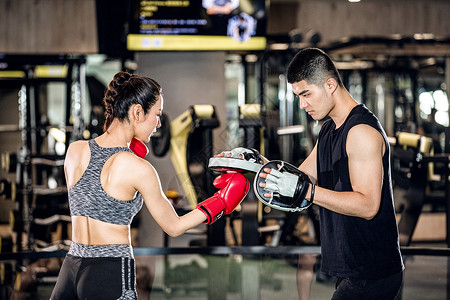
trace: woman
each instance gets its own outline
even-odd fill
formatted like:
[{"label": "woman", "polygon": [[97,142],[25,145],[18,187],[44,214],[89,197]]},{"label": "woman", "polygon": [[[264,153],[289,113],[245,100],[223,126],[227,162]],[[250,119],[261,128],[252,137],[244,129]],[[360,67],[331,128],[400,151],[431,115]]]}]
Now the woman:
[{"label": "woman", "polygon": [[214,185],[220,189],[215,195],[199,204],[196,209],[181,217],[178,216],[162,191],[158,174],[149,162],[136,155],[127,147],[133,139],[148,142],[153,133],[161,126],[160,119],[163,108],[163,100],[161,86],[151,78],[118,72],[110,83],[103,99],[106,110],[104,133],[97,138],[86,141],[77,141],[71,144],[67,151],[65,162],[65,172],[72,222],[72,244],[61,268],[51,299],[137,299],[134,260],[130,237],[130,225],[133,218],[141,208],[144,202],[155,220],[166,233],[172,236],[177,236],[202,223],[211,224],[224,213],[231,213],[245,196],[248,190],[248,180],[240,173],[225,174],[215,179]]}]

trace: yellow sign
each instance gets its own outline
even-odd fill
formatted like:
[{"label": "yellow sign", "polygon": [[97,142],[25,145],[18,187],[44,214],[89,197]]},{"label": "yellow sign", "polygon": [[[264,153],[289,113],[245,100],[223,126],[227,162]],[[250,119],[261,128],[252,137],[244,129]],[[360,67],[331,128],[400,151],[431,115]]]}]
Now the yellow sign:
[{"label": "yellow sign", "polygon": [[212,36],[190,35],[153,35],[129,34],[127,37],[127,49],[131,51],[198,51],[231,50],[264,50],[266,46],[266,37],[253,37],[244,42],[237,41],[231,37],[225,36]]}]

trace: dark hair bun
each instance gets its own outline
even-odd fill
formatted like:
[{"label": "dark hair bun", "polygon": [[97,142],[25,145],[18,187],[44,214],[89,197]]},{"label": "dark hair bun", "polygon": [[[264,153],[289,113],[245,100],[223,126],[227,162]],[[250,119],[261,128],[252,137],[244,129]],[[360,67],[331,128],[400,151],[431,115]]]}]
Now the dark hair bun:
[{"label": "dark hair bun", "polygon": [[114,77],[109,84],[103,100],[105,108],[105,119],[109,128],[110,122],[107,121],[112,121],[114,114],[114,103],[123,87],[124,83],[128,82],[128,80],[133,76],[127,72],[118,72]]},{"label": "dark hair bun", "polygon": [[141,105],[144,110],[144,113],[148,113],[151,107],[155,104],[162,92],[159,84],[151,78],[144,76],[139,76],[131,74],[127,72],[117,72],[109,84],[104,96],[103,100],[105,108],[105,120],[104,129],[106,132],[115,117],[122,121],[128,118],[128,111],[131,105],[136,104]]}]

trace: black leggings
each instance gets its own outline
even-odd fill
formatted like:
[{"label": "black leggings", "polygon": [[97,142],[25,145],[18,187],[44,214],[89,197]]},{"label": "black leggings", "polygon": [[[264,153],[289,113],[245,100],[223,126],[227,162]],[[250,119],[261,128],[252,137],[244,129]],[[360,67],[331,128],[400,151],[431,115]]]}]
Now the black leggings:
[{"label": "black leggings", "polygon": [[137,299],[135,279],[135,264],[134,259],[123,257],[111,257],[89,258],[79,257],[67,254],[60,271],[57,282],[52,293],[50,300],[91,299],[99,300],[106,299],[110,300],[115,299],[133,300]]}]

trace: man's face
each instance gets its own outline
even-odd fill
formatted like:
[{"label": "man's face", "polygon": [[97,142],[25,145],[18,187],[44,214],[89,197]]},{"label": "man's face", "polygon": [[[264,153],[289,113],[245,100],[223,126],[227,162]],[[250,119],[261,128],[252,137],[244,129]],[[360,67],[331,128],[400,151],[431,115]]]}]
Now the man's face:
[{"label": "man's face", "polygon": [[292,88],[295,95],[299,96],[299,103],[300,109],[304,109],[314,120],[320,120],[326,117],[334,106],[333,102],[330,95],[325,88],[325,84],[321,87],[314,84],[309,84],[304,80],[292,84]]}]

